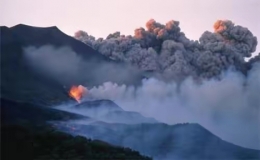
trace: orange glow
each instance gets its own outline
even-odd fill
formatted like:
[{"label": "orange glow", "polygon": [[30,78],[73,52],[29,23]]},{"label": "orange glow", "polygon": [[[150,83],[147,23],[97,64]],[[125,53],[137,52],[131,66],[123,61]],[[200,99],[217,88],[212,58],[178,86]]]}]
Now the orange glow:
[{"label": "orange glow", "polygon": [[218,33],[223,31],[227,29],[227,27],[225,23],[225,19],[223,22],[223,20],[220,20],[216,21],[213,27],[214,27],[215,31],[215,33]]},{"label": "orange glow", "polygon": [[80,103],[81,98],[87,93],[87,89],[81,85],[77,86],[72,86],[69,92],[69,95],[73,98],[79,103]]}]

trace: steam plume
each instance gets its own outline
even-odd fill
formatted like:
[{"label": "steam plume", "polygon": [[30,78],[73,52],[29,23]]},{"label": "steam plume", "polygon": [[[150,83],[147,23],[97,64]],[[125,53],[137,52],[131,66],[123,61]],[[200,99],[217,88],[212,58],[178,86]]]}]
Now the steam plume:
[{"label": "steam plume", "polygon": [[162,122],[170,124],[189,122],[195,122],[200,124],[227,141],[246,147],[255,148],[260,148],[259,143],[260,145],[260,121],[259,117],[260,109],[260,101],[259,97],[260,83],[260,63],[255,63],[249,73],[247,77],[239,72],[229,70],[220,74],[221,80],[212,79],[203,81],[200,85],[190,78],[186,79],[180,86],[175,82],[167,83],[152,78],[144,80],[141,87],[134,87],[123,85],[118,85],[111,82],[107,82],[100,86],[94,87],[89,90],[90,95],[98,99],[109,99],[115,102],[125,110],[137,111],[149,117],[153,117]]}]

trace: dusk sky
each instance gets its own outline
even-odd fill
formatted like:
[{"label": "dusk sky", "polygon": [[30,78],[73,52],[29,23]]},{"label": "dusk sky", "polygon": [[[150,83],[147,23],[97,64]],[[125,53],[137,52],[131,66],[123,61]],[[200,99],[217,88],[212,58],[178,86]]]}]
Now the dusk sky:
[{"label": "dusk sky", "polygon": [[[187,37],[194,40],[198,39],[203,32],[207,30],[212,31],[214,22],[219,19],[227,19],[232,20],[235,24],[247,27],[260,40],[260,18],[259,14],[260,6],[260,0],[148,0],[106,0],[77,0],[73,1],[55,0],[46,0],[42,1],[28,0],[0,0],[0,24],[1,26],[5,25],[10,27],[20,23],[41,27],[56,26],[61,30],[67,34],[72,35],[78,30],[83,30],[96,37],[105,37],[110,33],[117,31],[127,35],[134,33],[134,29],[140,27],[145,27],[145,23],[152,18],[159,22],[164,24],[171,19],[180,21],[180,27]],[[260,52],[260,45],[258,45],[256,52]]]}]

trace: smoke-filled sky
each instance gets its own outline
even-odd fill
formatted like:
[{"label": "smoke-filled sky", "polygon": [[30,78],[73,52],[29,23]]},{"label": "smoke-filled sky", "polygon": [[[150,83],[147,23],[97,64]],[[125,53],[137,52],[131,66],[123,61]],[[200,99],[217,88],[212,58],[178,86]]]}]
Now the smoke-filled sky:
[{"label": "smoke-filled sky", "polygon": [[[227,19],[231,20],[236,24],[247,27],[255,36],[260,37],[260,16],[259,18],[260,0],[198,0],[194,1],[188,0],[166,0],[162,1],[158,0],[143,1],[135,0],[112,0],[108,1],[94,0],[87,0],[67,1],[57,0],[53,1],[49,0],[42,1],[24,0],[23,1],[17,0],[0,0],[0,25],[11,26],[21,23],[37,26],[58,26],[61,30],[70,35],[72,35],[78,30],[83,30],[96,37],[105,37],[109,34],[119,30],[124,35],[134,34],[134,29],[140,27],[144,27],[144,23],[153,17],[157,21],[163,23],[172,19],[180,21],[180,26],[182,30],[188,38],[197,40],[205,30],[213,31],[213,25],[216,20],[221,19]],[[260,47],[258,46],[255,53],[260,52]]]}]

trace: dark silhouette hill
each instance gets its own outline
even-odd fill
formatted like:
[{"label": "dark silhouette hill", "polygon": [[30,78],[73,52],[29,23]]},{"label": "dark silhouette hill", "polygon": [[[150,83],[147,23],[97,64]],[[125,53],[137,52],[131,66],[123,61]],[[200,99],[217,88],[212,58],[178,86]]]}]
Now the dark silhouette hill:
[{"label": "dark silhouette hill", "polygon": [[83,137],[79,136],[74,137],[70,135],[60,132],[55,131],[48,128],[38,128],[42,130],[36,132],[24,127],[12,125],[10,126],[1,126],[1,145],[2,147],[1,158],[3,160],[19,159],[34,160],[34,159],[41,160],[49,160],[53,159],[72,160],[87,160],[85,159],[94,160],[98,159],[107,160],[123,160],[121,159],[130,160],[151,160],[151,158],[141,155],[136,151],[126,148],[114,146],[104,142],[95,140],[87,139]]},{"label": "dark silhouette hill", "polygon": [[58,110],[51,108],[30,103],[16,102],[4,99],[1,98],[1,159],[5,160],[14,159],[73,159],[77,160],[84,159],[128,159],[149,160],[150,158],[141,155],[136,151],[130,149],[112,145],[108,143],[98,140],[93,140],[78,136],[75,137],[71,135],[58,131],[49,123],[45,123],[48,121],[66,121],[78,119],[90,120],[90,118],[83,116]]}]

